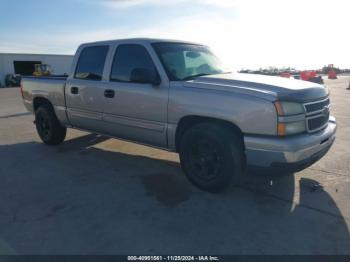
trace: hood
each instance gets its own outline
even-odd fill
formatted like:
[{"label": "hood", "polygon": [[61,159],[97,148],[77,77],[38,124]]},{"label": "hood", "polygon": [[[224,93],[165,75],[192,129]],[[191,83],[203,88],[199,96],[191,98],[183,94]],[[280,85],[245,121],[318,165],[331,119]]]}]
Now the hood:
[{"label": "hood", "polygon": [[270,100],[279,100],[301,102],[311,101],[321,99],[328,96],[329,92],[327,88],[321,85],[307,81],[291,79],[281,77],[238,73],[232,73],[228,74],[219,74],[199,77],[193,80],[184,82],[184,86],[226,91],[233,92],[245,93],[249,95],[266,98]]}]

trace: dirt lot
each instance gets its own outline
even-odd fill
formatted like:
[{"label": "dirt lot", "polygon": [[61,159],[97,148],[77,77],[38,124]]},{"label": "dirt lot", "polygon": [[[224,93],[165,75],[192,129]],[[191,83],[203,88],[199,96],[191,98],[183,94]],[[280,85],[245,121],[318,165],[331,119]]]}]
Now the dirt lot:
[{"label": "dirt lot", "polygon": [[32,115],[25,112],[18,89],[0,89],[0,254],[197,254],[350,254],[350,237],[349,233],[350,217],[350,111],[349,107],[350,90],[346,90],[350,77],[341,77],[337,80],[325,80],[331,90],[332,112],[337,118],[338,124],[337,140],[327,156],[311,167],[295,175],[259,176],[250,174],[242,186],[232,188],[224,194],[214,195],[199,191],[189,184],[180,169],[177,155],[133,144],[70,129],[65,143],[56,147],[48,147],[41,143],[34,128]]}]

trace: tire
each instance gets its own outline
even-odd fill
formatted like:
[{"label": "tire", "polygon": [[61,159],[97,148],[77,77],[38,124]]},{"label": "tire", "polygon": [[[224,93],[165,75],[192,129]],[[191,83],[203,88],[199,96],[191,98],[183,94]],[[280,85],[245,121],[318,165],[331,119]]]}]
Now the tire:
[{"label": "tire", "polygon": [[194,126],[184,133],[180,143],[180,158],[181,166],[188,179],[196,186],[202,190],[214,193],[224,191],[230,185],[239,183],[243,175],[245,156],[244,158],[243,142],[238,134],[221,124],[206,123],[202,123]]},{"label": "tire", "polygon": [[45,144],[52,145],[57,145],[63,142],[66,136],[67,129],[60,124],[51,105],[47,104],[39,106],[35,113],[35,122],[37,131],[41,139]]}]

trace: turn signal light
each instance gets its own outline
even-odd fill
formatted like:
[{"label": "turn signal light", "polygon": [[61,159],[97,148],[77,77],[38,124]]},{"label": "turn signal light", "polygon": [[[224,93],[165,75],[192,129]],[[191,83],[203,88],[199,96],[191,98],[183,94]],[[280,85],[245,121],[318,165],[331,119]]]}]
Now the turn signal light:
[{"label": "turn signal light", "polygon": [[286,132],[286,124],[284,123],[278,123],[278,129],[277,127],[278,135],[281,136],[285,136]]}]

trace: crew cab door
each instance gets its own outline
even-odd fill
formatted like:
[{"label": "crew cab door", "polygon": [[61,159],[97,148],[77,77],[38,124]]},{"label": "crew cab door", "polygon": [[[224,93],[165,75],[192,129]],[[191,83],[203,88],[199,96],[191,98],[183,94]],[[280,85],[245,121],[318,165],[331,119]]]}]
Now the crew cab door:
[{"label": "crew cab door", "polygon": [[[156,146],[166,147],[167,143],[167,134],[166,130],[167,118],[168,92],[168,83],[160,73],[161,67],[158,60],[156,66],[154,54],[149,54],[152,50],[150,46],[139,44],[123,44],[115,45],[108,76],[109,80],[105,92],[104,111],[103,118],[106,123],[107,129],[111,135]],[[141,83],[133,80],[131,76],[134,69],[140,69],[152,72],[160,77],[160,83],[156,84],[146,83]]]},{"label": "crew cab door", "polygon": [[102,79],[109,47],[108,45],[96,45],[83,47],[77,52],[78,59],[75,63],[76,67],[74,74],[73,73],[67,81],[65,89],[67,111],[70,122],[74,127],[95,131],[103,132],[104,128],[103,117],[103,105],[105,101]]}]

